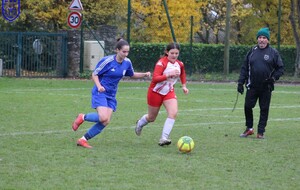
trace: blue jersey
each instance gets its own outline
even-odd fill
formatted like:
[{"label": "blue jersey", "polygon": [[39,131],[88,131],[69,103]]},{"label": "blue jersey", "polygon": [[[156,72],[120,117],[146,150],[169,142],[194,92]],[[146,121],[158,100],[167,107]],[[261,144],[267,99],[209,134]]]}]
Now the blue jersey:
[{"label": "blue jersey", "polygon": [[[132,65],[131,60],[127,58],[124,59],[122,63],[117,62],[116,59],[116,55],[111,55],[109,56],[103,57],[96,66],[94,72],[93,70],[93,75],[98,75],[99,80],[101,85],[105,88],[105,95],[111,97],[115,97],[118,88],[118,84],[121,79],[125,76],[129,76],[130,77],[134,75],[134,71]],[[95,84],[92,90],[92,94],[94,94],[98,93],[98,90],[96,85]]]}]

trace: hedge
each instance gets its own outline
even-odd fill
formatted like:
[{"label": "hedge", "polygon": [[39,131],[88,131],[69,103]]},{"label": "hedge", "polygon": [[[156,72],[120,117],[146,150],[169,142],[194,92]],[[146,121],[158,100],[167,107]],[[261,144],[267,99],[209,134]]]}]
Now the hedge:
[{"label": "hedge", "polygon": [[[202,73],[223,72],[224,58],[224,45],[198,44],[193,44],[192,46],[189,44],[181,44],[181,49],[179,59],[184,62],[188,74]],[[157,60],[163,55],[166,44],[160,43],[131,43],[131,47],[129,57],[133,63],[136,71],[152,71]],[[251,45],[237,45],[233,46],[230,46],[229,72],[239,72],[240,68],[247,53],[252,47]],[[295,69],[296,52],[296,48],[293,46],[280,46],[280,54],[283,60],[285,67],[285,73],[294,73]]]}]

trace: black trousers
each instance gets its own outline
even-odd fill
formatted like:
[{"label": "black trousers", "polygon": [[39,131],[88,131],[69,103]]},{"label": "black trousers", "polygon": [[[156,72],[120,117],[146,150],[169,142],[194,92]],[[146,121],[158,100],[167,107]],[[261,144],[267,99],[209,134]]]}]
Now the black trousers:
[{"label": "black trousers", "polygon": [[260,116],[258,124],[258,133],[262,134],[266,131],[265,130],[267,124],[271,99],[271,95],[272,93],[270,89],[269,88],[263,89],[256,89],[252,88],[247,90],[246,94],[244,107],[244,111],[246,122],[246,124],[245,124],[247,128],[252,128],[253,126],[253,109],[257,103],[257,99],[259,102],[260,112]]}]

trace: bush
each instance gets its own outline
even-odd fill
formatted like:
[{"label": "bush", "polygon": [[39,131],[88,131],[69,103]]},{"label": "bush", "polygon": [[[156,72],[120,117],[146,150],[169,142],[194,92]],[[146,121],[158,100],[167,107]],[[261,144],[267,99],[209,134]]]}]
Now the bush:
[{"label": "bush", "polygon": [[[193,74],[210,73],[214,72],[221,73],[223,72],[224,58],[224,45],[220,44],[193,44],[191,48],[190,44],[185,43],[181,45],[181,51],[179,59],[185,63],[186,70],[187,74],[191,75]],[[159,43],[132,43],[130,52],[129,57],[133,63],[134,67],[136,71],[152,71],[156,62],[164,53],[164,49],[167,44]],[[252,47],[254,45],[236,45],[234,46],[230,46],[229,72],[239,72],[241,66],[244,60],[247,53]],[[282,58],[285,65],[285,73],[293,73],[295,69],[296,52],[296,48],[293,46],[281,46],[280,53]]]}]

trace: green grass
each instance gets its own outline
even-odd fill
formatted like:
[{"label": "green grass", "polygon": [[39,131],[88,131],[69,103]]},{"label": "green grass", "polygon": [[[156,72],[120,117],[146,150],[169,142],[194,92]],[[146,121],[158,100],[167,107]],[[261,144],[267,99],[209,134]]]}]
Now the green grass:
[{"label": "green grass", "polygon": [[[240,138],[239,134],[244,130],[244,120],[243,111],[244,95],[240,96],[236,110],[232,112],[236,96],[236,83],[189,83],[190,94],[186,96],[181,92],[178,84],[176,87],[179,104],[179,113],[171,135],[173,142],[169,147],[161,147],[157,145],[166,115],[166,111],[162,108],[156,122],[149,124],[143,131],[141,136],[137,137],[134,132],[134,126],[137,119],[147,111],[146,96],[148,82],[135,82],[121,81],[118,94],[118,110],[113,115],[112,121],[104,132],[89,141],[93,149],[86,149],[76,146],[76,140],[82,136],[89,128],[91,123],[85,122],[77,132],[71,131],[71,124],[77,114],[81,112],[86,113],[94,111],[90,108],[90,91],[93,84],[88,80],[28,79],[0,78],[0,189],[65,189],[138,190],[177,189],[194,190],[205,189],[240,190],[250,189],[294,190],[300,188],[300,140],[299,136],[300,106],[300,85],[277,85],[272,97],[270,115],[266,133],[266,139],[258,140],[253,137],[245,138]],[[184,135],[191,136],[195,142],[195,148],[191,154],[180,154],[176,147],[177,140]],[[258,120],[259,109],[255,107],[255,125]]]}]

